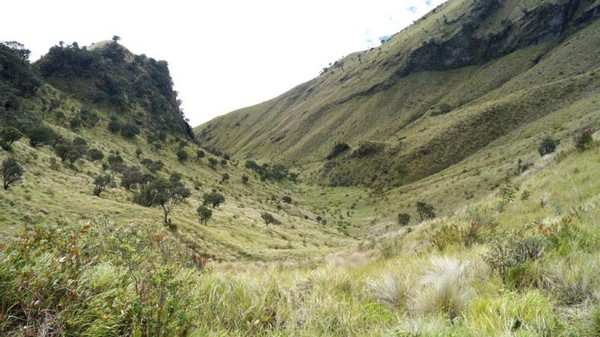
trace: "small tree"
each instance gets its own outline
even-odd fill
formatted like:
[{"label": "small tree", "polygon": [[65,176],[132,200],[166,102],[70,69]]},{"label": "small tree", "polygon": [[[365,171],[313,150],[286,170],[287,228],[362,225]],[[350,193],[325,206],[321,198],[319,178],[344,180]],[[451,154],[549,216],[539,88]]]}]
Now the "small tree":
[{"label": "small tree", "polygon": [[203,205],[200,205],[197,209],[197,213],[199,217],[201,225],[202,224],[207,224],[207,223],[212,216],[212,212],[210,209]]},{"label": "small tree", "polygon": [[210,192],[212,193],[207,193],[203,195],[203,201],[204,199],[203,205],[205,206],[209,204],[211,204],[213,208],[217,208],[220,204],[225,202],[225,198],[221,193],[215,192]]},{"label": "small tree", "polygon": [[244,174],[241,179],[242,179],[242,183],[246,185],[248,184],[249,178],[248,176]]},{"label": "small tree", "polygon": [[0,130],[0,146],[5,150],[9,151],[12,149],[11,145],[16,141],[17,141],[22,138],[22,135],[16,128],[12,127],[6,127]]},{"label": "small tree", "polygon": [[543,138],[538,147],[538,151],[541,156],[544,156],[548,154],[553,153],[560,142],[554,138],[550,136],[547,136]]},{"label": "small tree", "polygon": [[420,201],[416,203],[417,212],[419,216],[421,221],[428,219],[432,219],[436,217],[435,210],[433,206],[429,204],[422,201]]},{"label": "small tree", "polygon": [[230,177],[228,173],[223,173],[222,176],[221,182],[224,183],[229,181]]},{"label": "small tree", "polygon": [[405,213],[399,213],[398,216],[398,223],[403,226],[405,226],[409,224],[411,217],[409,214]]},{"label": "small tree", "polygon": [[99,175],[95,177],[94,182],[94,187],[93,194],[96,196],[100,196],[101,193],[105,190],[107,186],[111,183],[112,179],[110,175]]},{"label": "small tree", "polygon": [[197,160],[198,159],[204,158],[205,154],[206,153],[202,150],[197,150],[196,153]]},{"label": "small tree", "polygon": [[278,224],[281,223],[270,214],[271,213],[264,212],[261,216],[261,217],[265,222],[267,226],[272,223],[274,224]]},{"label": "small tree", "polygon": [[3,186],[4,190],[8,190],[10,186],[21,180],[24,170],[17,162],[14,158],[6,158],[2,163],[2,170]]},{"label": "small tree", "polygon": [[104,155],[102,151],[98,149],[94,148],[88,150],[88,156],[89,160],[93,162],[93,161],[102,160],[104,157]]},{"label": "small tree", "polygon": [[144,179],[144,175],[141,171],[139,167],[128,167],[123,170],[122,174],[121,183],[120,185],[126,189],[129,190],[136,187],[138,184],[142,185],[142,179]]},{"label": "small tree", "polygon": [[26,133],[29,138],[31,147],[37,147],[38,145],[51,142],[54,135],[53,131],[47,127],[43,126],[38,126],[40,127],[35,127],[31,129]]},{"label": "small tree", "polygon": [[214,169],[219,162],[214,158],[210,158],[208,159],[209,167],[213,169]]},{"label": "small tree", "polygon": [[125,123],[120,127],[120,131],[122,136],[128,139],[131,139],[140,134],[140,130],[137,126],[130,123]]},{"label": "small tree", "polygon": [[139,204],[146,207],[159,206],[163,209],[164,217],[163,219],[165,224],[170,225],[171,221],[168,217],[174,207],[188,198],[191,194],[190,190],[186,188],[180,179],[180,176],[172,174],[169,180],[162,178],[158,178],[146,185],[144,185],[139,194],[135,196],[134,201]]},{"label": "small tree", "polygon": [[292,202],[292,198],[289,196],[283,196],[282,199],[283,202],[289,204],[293,203]]}]

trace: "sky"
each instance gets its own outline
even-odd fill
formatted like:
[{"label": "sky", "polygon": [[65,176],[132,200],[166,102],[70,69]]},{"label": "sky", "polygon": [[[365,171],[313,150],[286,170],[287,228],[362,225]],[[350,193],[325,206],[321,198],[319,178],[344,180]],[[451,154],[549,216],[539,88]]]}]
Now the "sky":
[{"label": "sky", "polygon": [[113,0],[93,1],[71,0],[12,0],[2,4],[3,15],[0,24],[0,41],[18,41],[32,51],[31,59],[35,60],[61,41],[87,46],[95,42],[111,39],[115,35],[121,37],[120,43],[133,52],[167,62],[185,114],[193,127],[222,114],[273,98],[296,86],[317,76],[322,68],[348,54],[378,46],[379,38],[394,34],[446,0],[370,0],[366,1],[342,0],[221,0],[217,1],[163,0]]}]

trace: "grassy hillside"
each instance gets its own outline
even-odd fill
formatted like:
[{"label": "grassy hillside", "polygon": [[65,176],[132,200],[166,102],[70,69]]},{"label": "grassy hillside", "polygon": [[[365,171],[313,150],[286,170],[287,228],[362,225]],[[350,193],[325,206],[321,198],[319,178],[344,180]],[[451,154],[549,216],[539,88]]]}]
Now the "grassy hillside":
[{"label": "grassy hillside", "polygon": [[[222,116],[195,129],[202,144],[215,147],[241,158],[256,158],[300,166],[322,162],[322,169],[304,178],[326,185],[363,186],[387,188],[400,186],[434,174],[473,155],[493,142],[597,91],[598,59],[592,49],[598,46],[597,2],[539,1],[457,1],[447,2],[378,48],[350,55],[338,61],[320,76],[272,100]],[[346,143],[352,148],[345,155],[329,162],[325,159],[336,143]],[[367,156],[351,155],[366,142],[382,143],[381,149]],[[516,159],[516,152],[504,156]]]},{"label": "grassy hillside", "polygon": [[[17,336],[46,334],[161,336],[185,335],[236,336],[451,336],[599,336],[599,304],[597,275],[600,270],[598,226],[600,217],[599,169],[600,148],[597,143],[585,152],[576,151],[571,144],[564,144],[562,150],[538,160],[527,174],[512,180],[501,190],[513,192],[492,193],[452,215],[387,232],[384,239],[356,244],[319,262],[291,264],[290,260],[266,263],[231,263],[196,265],[177,236],[161,227],[134,223],[119,225],[102,218],[44,229],[31,227],[17,239],[1,246],[0,279],[3,283],[0,331]],[[357,196],[352,189],[336,198],[341,206],[345,195]]]}]

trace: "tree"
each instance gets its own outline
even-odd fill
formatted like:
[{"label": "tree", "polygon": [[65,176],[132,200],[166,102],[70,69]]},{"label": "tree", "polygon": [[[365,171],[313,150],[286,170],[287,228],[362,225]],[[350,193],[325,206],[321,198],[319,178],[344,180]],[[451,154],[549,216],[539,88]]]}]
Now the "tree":
[{"label": "tree", "polygon": [[538,151],[541,156],[543,156],[554,152],[556,148],[559,144],[560,142],[552,137],[551,136],[547,136],[543,138],[538,147]]},{"label": "tree", "polygon": [[17,162],[14,158],[6,158],[2,163],[2,170],[3,186],[4,190],[8,190],[10,186],[21,180],[24,170]]},{"label": "tree", "polygon": [[47,127],[43,126],[39,126],[31,129],[27,131],[27,135],[29,138],[31,147],[36,147],[41,144],[50,143],[56,135],[52,130]]},{"label": "tree", "polygon": [[117,42],[121,40],[121,37],[117,35],[115,35],[112,37],[112,41],[115,43],[119,43]]},{"label": "tree", "polygon": [[226,172],[222,174],[221,184],[222,183],[229,181],[230,177],[228,173],[226,173]]},{"label": "tree", "polygon": [[209,164],[209,167],[213,169],[215,168],[218,163],[218,162],[219,161],[214,158],[209,158],[208,160]]},{"label": "tree", "polygon": [[179,175],[172,174],[168,180],[162,178],[158,178],[142,187],[141,192],[135,196],[134,201],[139,204],[146,207],[159,206],[162,208],[164,215],[164,223],[171,226],[171,222],[168,217],[174,207],[188,198],[191,194],[190,190],[185,187]]},{"label": "tree", "polygon": [[574,141],[576,149],[582,152],[586,150],[590,149],[593,143],[593,134],[595,133],[595,129],[593,128],[588,128],[577,132],[574,138]]},{"label": "tree", "polygon": [[293,203],[292,202],[292,198],[289,196],[283,196],[282,199],[283,202],[289,204]]},{"label": "tree", "polygon": [[200,205],[197,209],[197,213],[199,217],[201,225],[202,224],[207,224],[207,223],[212,216],[212,212],[210,209],[203,205]]},{"label": "tree", "polygon": [[100,196],[101,192],[103,192],[110,183],[111,183],[112,179],[110,175],[99,175],[95,177],[94,182],[94,187],[93,194],[96,196]]},{"label": "tree", "polygon": [[429,204],[422,201],[420,201],[416,203],[417,212],[419,216],[421,221],[428,219],[432,219],[436,217],[435,211],[433,206]]},{"label": "tree", "polygon": [[4,149],[8,151],[12,150],[11,145],[16,141],[17,141],[22,138],[22,134],[16,128],[12,127],[4,127],[4,128],[0,130],[0,146]]},{"label": "tree", "polygon": [[120,131],[122,136],[128,139],[131,139],[140,134],[140,130],[137,126],[130,123],[126,123],[120,126]]},{"label": "tree", "polygon": [[197,150],[196,153],[197,160],[198,159],[204,158],[205,154],[206,153],[202,150]]},{"label": "tree", "polygon": [[398,216],[398,223],[403,226],[405,226],[409,224],[411,217],[409,214],[405,213],[399,213]]},{"label": "tree", "polygon": [[209,204],[211,204],[213,208],[217,208],[220,204],[225,202],[225,197],[220,193],[214,191],[210,193],[205,193],[203,196],[203,201],[204,199],[203,205],[205,206]]},{"label": "tree", "polygon": [[102,151],[98,149],[94,148],[88,150],[88,156],[89,160],[93,162],[93,161],[102,160],[104,157],[104,155]]},{"label": "tree", "polygon": [[265,222],[267,226],[272,223],[274,224],[278,224],[281,223],[270,214],[271,213],[264,212],[261,216],[261,217]]},{"label": "tree", "polygon": [[60,159],[61,157],[61,161],[64,162],[67,160],[71,163],[73,163],[78,159],[81,157],[81,153],[79,151],[78,152],[74,146],[67,142],[62,142],[53,148],[55,152]]},{"label": "tree", "polygon": [[136,187],[137,185],[141,185],[144,178],[144,176],[139,167],[135,167],[131,166],[133,167],[128,167],[123,170],[122,174],[121,183],[120,185],[126,189],[129,190]]},{"label": "tree", "polygon": [[241,179],[242,179],[242,183],[246,185],[248,183],[249,179],[249,177],[248,176],[244,174]]},{"label": "tree", "polygon": [[1,43],[11,49],[13,53],[14,53],[25,62],[29,62],[29,57],[31,53],[31,52],[28,48],[27,50],[23,44],[16,41],[6,41]]}]

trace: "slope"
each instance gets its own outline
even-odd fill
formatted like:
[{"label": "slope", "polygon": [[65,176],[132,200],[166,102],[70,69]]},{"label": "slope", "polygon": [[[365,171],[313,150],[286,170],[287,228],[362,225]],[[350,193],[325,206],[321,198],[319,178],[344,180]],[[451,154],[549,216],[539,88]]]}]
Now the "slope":
[{"label": "slope", "polygon": [[[378,48],[350,55],[336,62],[318,77],[272,100],[222,116],[196,128],[196,134],[203,145],[215,147],[241,158],[254,158],[304,167],[305,179],[327,185],[364,186],[387,188],[400,186],[436,173],[474,154],[492,142],[597,90],[596,71],[599,65],[594,51],[599,44],[597,18],[600,12],[599,3],[592,1],[455,1],[447,2]],[[325,160],[335,144],[348,144],[351,150],[333,160]]]}]

